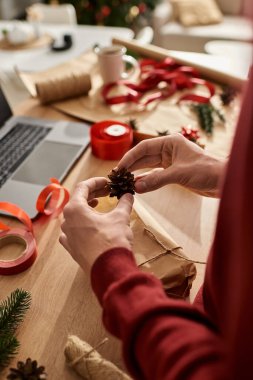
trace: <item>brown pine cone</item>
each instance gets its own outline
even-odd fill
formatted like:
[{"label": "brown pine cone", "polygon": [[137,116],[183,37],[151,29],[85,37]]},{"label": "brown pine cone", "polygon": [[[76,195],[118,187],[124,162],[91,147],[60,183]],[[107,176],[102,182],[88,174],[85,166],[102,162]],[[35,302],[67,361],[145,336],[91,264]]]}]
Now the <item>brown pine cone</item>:
[{"label": "brown pine cone", "polygon": [[112,197],[116,196],[119,199],[123,194],[128,193],[135,194],[135,186],[134,175],[130,172],[126,171],[128,170],[124,168],[117,170],[112,170],[108,177],[110,180],[110,182],[108,182],[108,185],[110,192],[109,196]]},{"label": "brown pine cone", "polygon": [[7,377],[8,380],[43,380],[47,379],[47,375],[44,371],[46,367],[42,366],[38,367],[37,361],[32,361],[29,357],[25,362],[19,361],[17,364],[17,368],[10,368],[10,372]]}]

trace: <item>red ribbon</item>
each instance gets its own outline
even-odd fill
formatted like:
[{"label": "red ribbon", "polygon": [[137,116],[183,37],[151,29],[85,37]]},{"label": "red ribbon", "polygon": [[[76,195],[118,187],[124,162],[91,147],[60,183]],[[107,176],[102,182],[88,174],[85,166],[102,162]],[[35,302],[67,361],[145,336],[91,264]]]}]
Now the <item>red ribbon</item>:
[{"label": "red ribbon", "polygon": [[[15,217],[24,224],[25,228],[23,229],[12,229],[11,227],[0,221],[0,242],[3,246],[6,239],[6,243],[15,241],[24,242],[26,247],[21,256],[14,260],[0,260],[0,275],[10,275],[20,273],[30,267],[35,260],[37,255],[36,242],[34,237],[32,221],[25,211],[16,205],[8,202],[0,202],[0,209],[5,212],[6,212]],[[60,213],[69,199],[69,194],[68,190],[61,186],[58,180],[53,178],[51,179],[51,183],[44,188],[39,195],[36,204],[37,210],[42,213],[48,215],[54,214],[55,216]],[[61,192],[63,192],[63,198],[60,202]]]},{"label": "red ribbon", "polygon": [[[209,82],[199,78],[199,73],[194,67],[180,65],[170,58],[166,58],[165,60],[158,62],[151,59],[145,59],[140,61],[140,79],[139,83],[130,83],[132,82],[122,80],[105,85],[102,90],[102,95],[106,104],[111,105],[130,102],[141,104],[145,106],[156,100],[163,100],[173,95],[176,91],[186,89],[191,89],[198,85],[204,85],[209,91],[209,96],[204,96],[191,93],[181,96],[178,102],[185,100],[201,103],[208,103],[215,92],[215,88],[213,84]],[[122,95],[110,96],[112,89],[120,86],[125,86],[126,94]],[[145,93],[153,90],[159,90],[146,96],[144,100],[142,99]]]},{"label": "red ribbon", "polygon": [[[91,143],[92,153],[96,156],[102,159],[107,160],[118,160],[129,150],[132,145],[133,139],[133,131],[131,127],[127,124],[122,122],[110,120],[105,120],[100,122],[93,124],[90,130]],[[125,131],[123,135],[117,136],[110,136],[107,132],[106,134],[106,129],[113,125],[119,125],[124,127]]]},{"label": "red ribbon", "polygon": [[[59,181],[55,178],[51,178],[51,184],[47,185],[41,192],[38,197],[36,204],[36,209],[37,207],[38,212],[48,215],[54,214],[56,216],[60,214],[63,209],[65,205],[69,200],[69,193],[67,189],[60,185]],[[63,198],[59,205],[60,197],[60,193],[63,192]],[[50,201],[49,199],[50,196]]]}]

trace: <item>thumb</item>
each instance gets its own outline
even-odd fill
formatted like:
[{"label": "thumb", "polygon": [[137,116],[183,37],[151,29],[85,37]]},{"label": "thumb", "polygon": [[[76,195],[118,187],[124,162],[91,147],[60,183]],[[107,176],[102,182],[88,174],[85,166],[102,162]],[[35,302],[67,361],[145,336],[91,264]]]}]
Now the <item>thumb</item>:
[{"label": "thumb", "polygon": [[134,198],[132,194],[128,193],[126,193],[120,198],[118,203],[116,207],[118,209],[116,210],[121,210],[125,212],[128,218],[129,218],[130,214],[131,214],[132,208],[134,202]]},{"label": "thumb", "polygon": [[155,171],[151,171],[150,173],[145,176],[140,178],[139,180],[137,177],[135,184],[135,189],[137,193],[143,193],[155,190],[168,184],[177,183],[178,181],[177,176],[178,178],[178,170],[177,170],[172,166],[168,168],[163,170]]}]

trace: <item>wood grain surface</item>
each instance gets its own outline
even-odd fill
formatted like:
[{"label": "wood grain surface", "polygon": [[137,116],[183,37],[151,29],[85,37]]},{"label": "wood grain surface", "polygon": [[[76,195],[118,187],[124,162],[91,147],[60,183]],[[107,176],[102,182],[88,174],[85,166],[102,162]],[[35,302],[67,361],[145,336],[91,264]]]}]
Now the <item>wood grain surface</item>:
[{"label": "wood grain surface", "polygon": [[[34,221],[34,232],[38,247],[38,257],[32,267],[19,275],[11,276],[0,276],[0,300],[5,299],[15,288],[22,288],[31,292],[32,298],[32,306],[20,328],[17,335],[21,343],[19,353],[10,365],[15,365],[18,360],[24,360],[28,357],[37,360],[39,364],[45,366],[50,380],[72,380],[80,378],[65,365],[64,348],[68,334],[75,334],[93,346],[99,343],[107,335],[110,341],[99,349],[100,353],[117,365],[123,368],[120,343],[106,332],[101,321],[101,309],[91,289],[89,280],[77,265],[58,242],[62,217],[54,219],[42,216]],[[171,185],[148,194],[138,196],[139,200],[168,231],[175,241],[183,247],[185,252],[190,258],[198,260],[206,260],[209,251],[213,236],[218,205],[218,200],[201,197],[177,186]],[[71,193],[78,182],[93,176],[106,176],[115,165],[115,161],[103,161],[94,157],[88,148],[63,183]],[[71,119],[51,108],[39,106],[36,100],[29,100],[17,110],[17,114],[56,119]],[[191,293],[192,300],[203,280],[205,265],[197,265],[198,274]],[[16,224],[11,218],[0,217],[12,225]],[[0,379],[6,379],[7,370],[0,375]],[[0,255],[4,255],[4,248],[1,249]]]}]

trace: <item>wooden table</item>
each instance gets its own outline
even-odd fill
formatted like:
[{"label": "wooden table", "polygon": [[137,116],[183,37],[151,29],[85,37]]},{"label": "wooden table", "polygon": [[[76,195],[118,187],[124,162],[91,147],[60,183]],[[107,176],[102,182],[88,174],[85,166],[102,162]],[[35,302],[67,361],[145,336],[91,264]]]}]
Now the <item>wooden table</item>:
[{"label": "wooden table", "polygon": [[[54,380],[61,380],[80,379],[65,363],[64,348],[68,334],[75,334],[93,346],[99,343],[105,336],[109,336],[109,342],[99,349],[102,355],[116,364],[122,367],[120,344],[104,330],[101,320],[101,309],[91,289],[89,280],[70,256],[58,242],[60,232],[61,218],[51,220],[46,217],[41,217],[33,223],[38,249],[38,257],[32,267],[19,275],[11,276],[0,276],[0,299],[5,299],[15,288],[22,288],[31,292],[32,298],[32,306],[18,332],[17,336],[21,344],[19,355],[10,363],[14,366],[17,360],[24,360],[28,357],[37,360],[40,365],[44,365],[48,374],[48,378]],[[205,260],[211,244],[216,219],[218,200],[201,197],[174,185],[170,185],[159,190],[138,197],[146,207],[169,232],[176,242],[183,247],[188,257],[198,260]],[[106,176],[116,163],[112,161],[103,161],[94,157],[89,148],[75,166],[64,182],[71,194],[76,183],[93,176]],[[35,100],[29,100],[17,110],[17,114],[56,119],[62,119],[67,117],[53,109],[39,106]],[[203,279],[205,265],[197,265],[198,275],[192,288],[191,298],[194,297]],[[1,217],[9,222],[14,223],[7,218]],[[7,371],[0,377],[5,378]],[[3,248],[0,255],[5,253]]]}]

